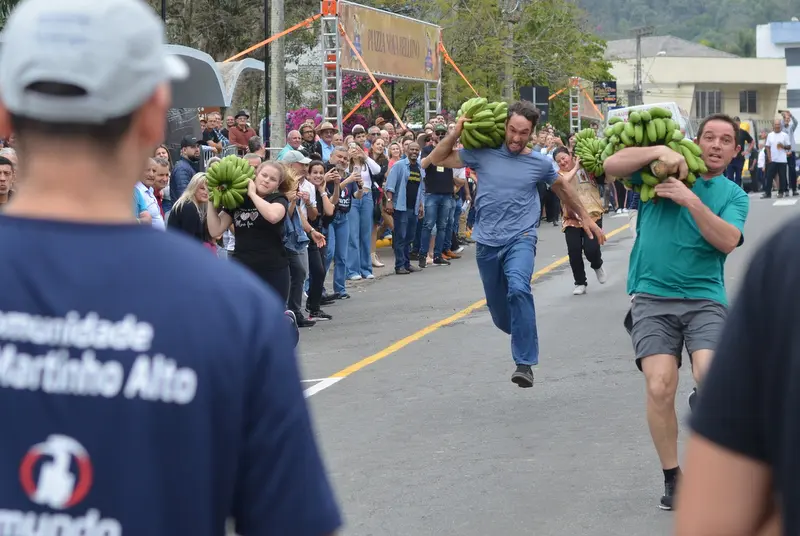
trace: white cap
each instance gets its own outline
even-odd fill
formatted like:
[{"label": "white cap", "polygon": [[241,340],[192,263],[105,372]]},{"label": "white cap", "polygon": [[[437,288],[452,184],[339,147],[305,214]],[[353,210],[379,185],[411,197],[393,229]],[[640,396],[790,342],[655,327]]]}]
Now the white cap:
[{"label": "white cap", "polygon": [[[0,98],[11,113],[28,118],[47,122],[97,124],[132,113],[150,98],[158,85],[172,79],[185,79],[189,73],[187,65],[180,58],[166,54],[163,23],[143,0],[24,0],[12,13],[1,35],[3,44],[0,54]],[[38,83],[53,83],[74,86],[78,95],[53,95],[30,87]]]},{"label": "white cap", "polygon": [[312,160],[304,155],[300,151],[294,150],[288,150],[283,156],[280,161],[287,163],[294,163],[309,164]]}]

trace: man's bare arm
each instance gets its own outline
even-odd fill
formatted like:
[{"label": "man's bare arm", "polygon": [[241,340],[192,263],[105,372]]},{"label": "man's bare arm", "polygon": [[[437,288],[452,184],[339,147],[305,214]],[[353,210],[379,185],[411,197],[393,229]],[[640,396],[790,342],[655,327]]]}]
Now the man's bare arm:
[{"label": "man's bare arm", "polygon": [[690,438],[676,511],[675,536],[745,536],[770,534],[776,525],[774,505],[771,489],[771,473],[765,464],[725,449],[696,434]]},{"label": "man's bare arm", "polygon": [[603,167],[606,174],[621,177],[628,177],[654,161],[659,160],[680,180],[685,179],[688,174],[688,168],[683,156],[665,146],[653,146],[651,147],[631,147],[623,149],[608,157],[604,162]]},{"label": "man's bare arm", "polygon": [[450,133],[436,145],[432,152],[426,157],[429,162],[434,165],[454,169],[465,167],[460,157],[458,152],[455,148],[459,137],[463,129],[465,118],[462,117],[457,123],[455,129]]}]

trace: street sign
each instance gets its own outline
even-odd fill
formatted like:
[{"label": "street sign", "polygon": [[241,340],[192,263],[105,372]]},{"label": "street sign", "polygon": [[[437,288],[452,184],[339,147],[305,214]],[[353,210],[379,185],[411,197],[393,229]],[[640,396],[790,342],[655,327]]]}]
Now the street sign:
[{"label": "street sign", "polygon": [[600,82],[594,82],[593,87],[593,100],[594,104],[603,104],[616,105],[617,101],[617,86],[616,81],[604,81]]}]

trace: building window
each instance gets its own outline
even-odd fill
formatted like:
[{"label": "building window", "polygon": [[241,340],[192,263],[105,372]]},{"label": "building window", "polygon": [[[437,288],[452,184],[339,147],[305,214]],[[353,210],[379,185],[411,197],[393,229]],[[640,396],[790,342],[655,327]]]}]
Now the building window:
[{"label": "building window", "polygon": [[694,96],[695,104],[695,116],[698,118],[704,118],[710,115],[720,113],[722,112],[722,92],[718,90],[708,90],[704,91],[696,91]]},{"label": "building window", "polygon": [[744,113],[757,114],[757,90],[746,90],[744,91],[740,91],[739,99],[740,103],[740,113]]}]

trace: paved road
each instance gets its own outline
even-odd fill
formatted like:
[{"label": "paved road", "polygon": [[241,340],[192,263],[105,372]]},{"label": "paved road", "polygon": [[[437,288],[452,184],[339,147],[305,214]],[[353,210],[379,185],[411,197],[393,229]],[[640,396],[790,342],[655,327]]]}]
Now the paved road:
[{"label": "paved road", "polygon": [[[408,276],[388,276],[353,286],[352,299],[328,308],[335,321],[302,332],[301,357],[305,377],[315,381],[342,372],[340,382],[306,383],[321,445],[346,519],[345,535],[362,536],[598,535],[621,534],[660,536],[670,534],[672,514],[657,510],[663,479],[644,419],[643,382],[632,361],[630,342],[621,324],[629,302],[625,292],[628,256],[633,239],[629,229],[622,229],[603,249],[609,283],[600,287],[590,274],[589,292],[586,296],[572,297],[572,277],[566,262],[536,279],[534,290],[541,343],[541,357],[534,389],[521,390],[508,381],[513,368],[508,337],[494,328],[485,306],[460,316],[442,327],[418,332],[483,299],[472,248],[450,267],[438,267]],[[750,256],[767,235],[798,212],[798,205],[780,206],[753,197],[744,246],[730,257],[725,273],[730,294],[734,295]],[[542,228],[536,268],[540,270],[566,255],[562,234],[553,227]],[[692,384],[689,369],[683,369],[678,412],[684,422],[688,409],[685,401]],[[612,217],[605,221],[607,231],[625,226],[628,218]],[[374,363],[346,368],[368,357]]]}]

